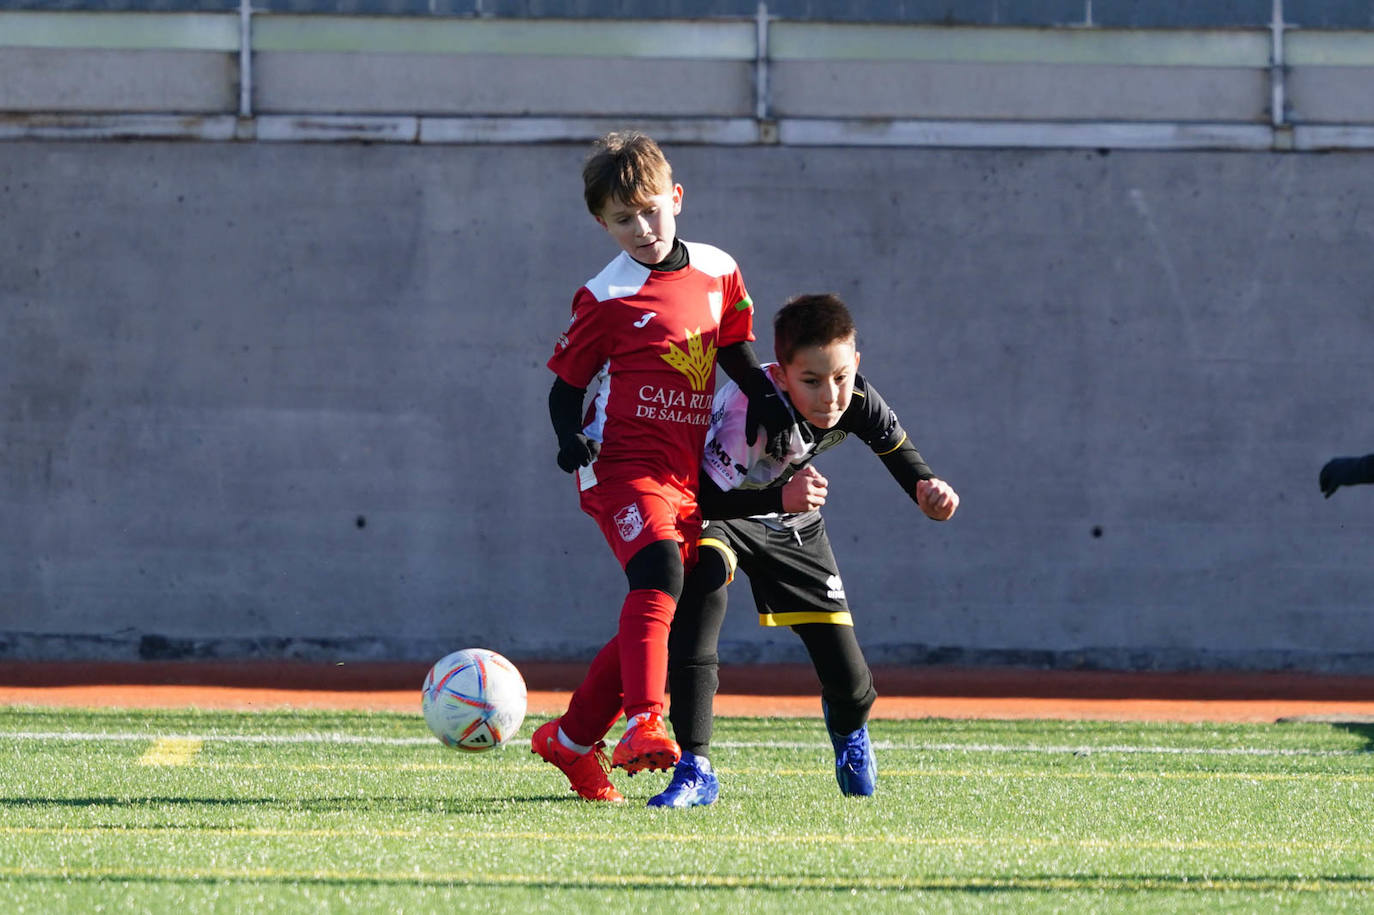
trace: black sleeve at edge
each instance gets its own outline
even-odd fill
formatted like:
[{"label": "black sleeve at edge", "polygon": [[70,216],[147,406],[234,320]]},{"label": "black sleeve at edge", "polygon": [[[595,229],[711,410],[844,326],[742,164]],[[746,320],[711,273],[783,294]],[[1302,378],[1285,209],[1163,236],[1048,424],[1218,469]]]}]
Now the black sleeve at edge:
[{"label": "black sleeve at edge", "polygon": [[577,388],[557,377],[549,393],[549,411],[553,427],[559,441],[570,435],[581,432],[583,400],[585,396],[585,389]]}]

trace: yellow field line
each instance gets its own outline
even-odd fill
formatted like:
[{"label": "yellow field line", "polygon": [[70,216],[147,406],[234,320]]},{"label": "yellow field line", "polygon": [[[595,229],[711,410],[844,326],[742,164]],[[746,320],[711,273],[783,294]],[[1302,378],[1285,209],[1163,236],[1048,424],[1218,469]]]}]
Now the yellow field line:
[{"label": "yellow field line", "polygon": [[[1170,780],[1193,781],[1232,780],[1263,782],[1307,781],[1320,782],[1374,782],[1374,774],[1334,773],[1213,772],[1207,771],[1187,772],[1114,771],[1062,772],[1031,770],[919,769],[891,769],[880,766],[880,778],[936,778],[1026,780],[1107,780],[1130,781]],[[766,768],[729,768],[722,766],[715,768],[720,774],[755,776],[795,776],[828,775],[828,769]]]},{"label": "yellow field line", "polygon": [[1213,780],[1266,781],[1374,782],[1374,774],[1334,773],[1222,772],[1203,771],[1191,772],[1103,771],[1081,772],[1054,772],[1031,770],[996,771],[986,770],[944,770],[924,769],[890,770],[883,769],[880,774],[885,777],[924,777],[1009,779],[1154,780],[1206,781]]},{"label": "yellow field line", "polygon": [[1291,892],[1374,891],[1374,877],[1231,877],[1103,875],[1083,876],[956,876],[924,877],[917,875],[895,877],[767,875],[671,874],[583,874],[572,878],[551,874],[396,871],[289,870],[269,868],[202,868],[0,867],[0,876],[13,878],[76,880],[195,880],[301,882],[368,884],[472,886],[537,886],[544,889],[589,887],[644,888],[816,889],[831,892],[846,890],[943,890],[988,892],[997,890],[1086,891]]},{"label": "yellow field line", "polygon": [[136,762],[141,766],[186,766],[191,764],[202,748],[203,740],[196,738],[163,738],[155,741]]},{"label": "yellow field line", "polygon": [[[1017,836],[931,836],[816,834],[770,834],[758,836],[636,833],[635,840],[648,843],[723,845],[823,845],[832,846],[885,845],[924,848],[985,848],[1006,846],[1044,849],[1073,848],[1105,851],[1124,850],[1197,851],[1201,850],[1335,852],[1374,852],[1374,841],[1346,842],[1308,842],[1292,840],[1258,841],[1064,839]],[[109,836],[117,837],[162,835],[179,838],[187,834],[249,838],[398,838],[489,841],[549,842],[557,844],[620,843],[626,838],[621,834],[534,831],[420,830],[237,828],[111,826],[89,827],[0,827],[0,835]]]}]

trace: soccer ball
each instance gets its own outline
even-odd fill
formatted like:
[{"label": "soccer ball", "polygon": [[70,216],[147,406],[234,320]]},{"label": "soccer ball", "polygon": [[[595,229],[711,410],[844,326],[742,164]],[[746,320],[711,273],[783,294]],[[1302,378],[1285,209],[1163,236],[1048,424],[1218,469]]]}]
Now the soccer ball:
[{"label": "soccer ball", "polygon": [[421,709],[428,727],[446,746],[469,752],[481,752],[502,746],[514,737],[523,722],[527,706],[526,684],[517,668],[505,657],[492,650],[473,648],[453,652],[436,662],[427,675],[422,688]]}]

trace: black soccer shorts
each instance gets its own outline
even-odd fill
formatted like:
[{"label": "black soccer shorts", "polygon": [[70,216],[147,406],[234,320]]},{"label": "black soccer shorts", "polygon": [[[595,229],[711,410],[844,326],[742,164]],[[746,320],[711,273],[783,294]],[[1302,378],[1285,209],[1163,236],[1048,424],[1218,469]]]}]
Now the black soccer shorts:
[{"label": "black soccer shorts", "polygon": [[749,579],[759,615],[760,625],[778,627],[809,623],[825,623],[853,626],[843,586],[822,517],[818,515],[813,522],[797,529],[776,530],[755,519],[735,519],[708,522],[700,539],[700,547],[717,549],[726,557],[732,580],[736,569],[743,570]]}]

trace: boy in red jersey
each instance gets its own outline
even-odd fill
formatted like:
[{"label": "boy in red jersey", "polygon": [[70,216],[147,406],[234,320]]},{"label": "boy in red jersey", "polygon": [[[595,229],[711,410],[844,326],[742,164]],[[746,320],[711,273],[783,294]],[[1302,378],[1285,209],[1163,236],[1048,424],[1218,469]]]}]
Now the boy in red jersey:
[{"label": "boy in red jersey", "polygon": [[[559,441],[558,466],[576,475],[582,509],[594,518],[626,573],[630,591],[622,606],[616,635],[598,652],[563,716],[536,729],[531,750],[563,771],[578,795],[588,800],[623,801],[606,776],[611,766],[634,772],[673,767],[680,755],[663,722],[668,631],[702,525],[696,495],[702,451],[710,418],[717,362],[750,399],[751,415],[765,429],[770,449],[779,449],[795,422],[751,351],[753,307],[734,259],[718,248],[677,238],[675,218],[681,211],[683,191],[658,145],[640,133],[602,137],[583,168],[584,198],[589,211],[623,251],[574,295],[571,320],[547,365],[557,375],[549,397],[550,416]],[[623,710],[629,722],[608,766],[600,748]],[[583,412],[584,394],[598,381],[592,404]]]}]

